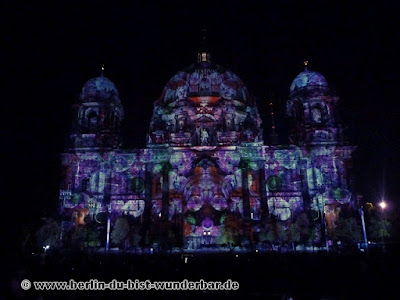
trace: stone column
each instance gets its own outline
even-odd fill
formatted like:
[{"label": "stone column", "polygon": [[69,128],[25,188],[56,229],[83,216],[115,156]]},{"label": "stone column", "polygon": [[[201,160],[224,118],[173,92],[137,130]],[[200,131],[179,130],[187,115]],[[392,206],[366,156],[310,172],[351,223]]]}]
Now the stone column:
[{"label": "stone column", "polygon": [[307,160],[305,159],[301,159],[299,163],[301,178],[301,189],[304,207],[308,209],[311,203],[311,198],[309,194],[308,184],[307,173]]},{"label": "stone column", "polygon": [[270,214],[269,213],[268,205],[267,200],[266,182],[265,173],[265,164],[264,160],[262,160],[258,162],[259,173],[260,183],[260,193],[261,197],[260,198],[261,206],[266,215]]},{"label": "stone column", "polygon": [[167,162],[163,165],[162,172],[163,181],[162,188],[162,205],[161,216],[164,220],[168,220],[169,214],[169,172],[171,168],[170,164]]},{"label": "stone column", "polygon": [[244,220],[246,221],[250,221],[250,205],[249,196],[248,175],[248,160],[242,159],[240,162],[239,167],[241,168],[242,174],[242,190],[243,210]]},{"label": "stone column", "polygon": [[105,172],[106,174],[104,190],[104,203],[109,204],[110,204],[111,200],[111,196],[112,180],[112,176],[113,172],[111,171],[107,171],[109,172]]},{"label": "stone column", "polygon": [[142,241],[146,241],[145,240],[146,233],[149,228],[150,224],[150,218],[152,203],[152,183],[153,179],[152,172],[152,163],[147,163],[145,166],[145,198],[144,196],[145,205],[143,215],[143,220],[141,232],[142,237]]}]

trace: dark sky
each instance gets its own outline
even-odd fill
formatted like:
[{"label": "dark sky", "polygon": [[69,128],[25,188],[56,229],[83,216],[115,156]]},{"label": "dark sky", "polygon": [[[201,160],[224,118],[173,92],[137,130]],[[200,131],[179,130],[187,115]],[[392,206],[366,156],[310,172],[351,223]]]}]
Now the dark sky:
[{"label": "dark sky", "polygon": [[[292,79],[303,69],[302,62],[305,58],[310,61],[309,68],[322,73],[340,98],[342,118],[348,129],[350,141],[359,148],[354,154],[354,168],[357,190],[369,201],[378,201],[383,193],[390,202],[397,203],[399,194],[399,101],[398,96],[400,40],[397,9],[385,1],[320,1],[312,5],[291,1],[139,1],[109,1],[108,6],[96,1],[11,1],[3,6],[1,60],[1,80],[5,87],[2,95],[3,147],[7,175],[4,201],[10,204],[21,221],[55,211],[58,199],[59,154],[63,149],[71,121],[71,108],[86,81],[100,74],[101,64],[105,64],[106,74],[118,87],[126,115],[127,144],[138,148],[143,147],[154,101],[159,97],[165,84],[177,72],[195,62],[200,36],[200,29],[204,27],[208,30],[208,42],[214,62],[229,68],[241,78],[256,99],[263,119],[267,123],[267,107],[269,91],[273,93],[278,115],[282,115]],[[285,124],[278,120],[278,129],[284,130]]]}]

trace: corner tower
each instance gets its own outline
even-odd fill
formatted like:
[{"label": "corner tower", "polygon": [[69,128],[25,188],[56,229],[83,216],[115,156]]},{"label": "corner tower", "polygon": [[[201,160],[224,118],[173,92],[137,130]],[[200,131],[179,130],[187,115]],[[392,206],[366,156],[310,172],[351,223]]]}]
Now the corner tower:
[{"label": "corner tower", "polygon": [[82,89],[78,102],[74,107],[74,117],[73,126],[70,136],[70,149],[78,151],[89,151],[110,150],[119,148],[121,144],[120,131],[121,123],[124,117],[123,109],[119,98],[118,91],[113,82],[106,77],[102,73],[99,77],[93,78],[86,82]]},{"label": "corner tower", "polygon": [[287,102],[286,114],[291,121],[289,137],[290,143],[298,145],[323,144],[334,144],[342,142],[342,128],[335,116],[336,116],[337,104],[338,98],[330,90],[324,76],[317,72],[308,70],[307,61],[304,62],[305,67],[304,71],[298,74],[291,84],[289,98]]},{"label": "corner tower", "polygon": [[308,70],[305,60],[305,70],[296,76],[291,85],[286,110],[286,114],[290,120],[289,142],[299,149],[299,172],[301,180],[301,188],[304,206],[317,216],[321,227],[323,240],[331,239],[341,208],[356,207],[356,198],[351,179],[352,153],[356,147],[347,145],[343,141],[342,126],[338,119],[338,109],[337,105],[339,98],[332,93],[323,75],[317,72]]}]

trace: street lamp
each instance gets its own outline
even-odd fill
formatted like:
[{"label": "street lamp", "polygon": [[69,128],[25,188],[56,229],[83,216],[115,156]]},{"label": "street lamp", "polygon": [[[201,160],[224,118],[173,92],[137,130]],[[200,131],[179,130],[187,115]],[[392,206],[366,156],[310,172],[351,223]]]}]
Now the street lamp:
[{"label": "street lamp", "polygon": [[365,225],[364,213],[362,205],[359,209],[359,213],[360,213],[362,227],[364,242],[365,247],[366,251],[367,255],[368,253],[368,243],[366,230]]},{"label": "street lamp", "polygon": [[44,246],[43,247],[45,255],[47,251],[50,247],[50,245],[46,245]]},{"label": "street lamp", "polygon": [[110,247],[110,238],[111,220],[111,204],[108,204],[107,207],[107,218],[106,235],[106,240],[105,251],[109,251]]},{"label": "street lamp", "polygon": [[[381,206],[383,218],[383,224],[381,225],[385,226],[385,231],[386,229],[386,220],[384,212],[386,207],[387,207],[387,203],[382,199],[380,203],[379,204],[380,208]],[[381,231],[382,239],[382,247],[384,253],[386,251],[385,247],[384,238],[384,230],[382,227]]]},{"label": "street lamp", "polygon": [[383,199],[379,204],[379,206],[383,209],[381,210],[385,210],[386,206],[387,208],[387,204]]}]

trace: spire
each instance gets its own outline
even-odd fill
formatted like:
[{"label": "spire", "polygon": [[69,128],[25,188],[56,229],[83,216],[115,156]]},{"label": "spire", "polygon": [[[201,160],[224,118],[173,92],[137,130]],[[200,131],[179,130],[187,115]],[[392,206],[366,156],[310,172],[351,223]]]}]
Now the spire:
[{"label": "spire", "polygon": [[269,104],[270,108],[271,122],[271,132],[275,134],[276,133],[276,129],[275,124],[274,117],[273,102],[270,102]]},{"label": "spire", "polygon": [[272,145],[276,145],[279,143],[278,139],[278,135],[276,132],[275,120],[274,115],[274,110],[272,98],[271,94],[271,90],[269,93],[270,94],[269,97],[270,116],[271,122],[271,131],[269,136],[270,144]]},{"label": "spire", "polygon": [[207,29],[206,28],[202,28],[201,31],[201,42],[202,50],[205,50],[206,48],[207,31]]},{"label": "spire", "polygon": [[104,62],[101,67],[101,77],[104,77],[105,66]]},{"label": "spire", "polygon": [[303,62],[305,70],[306,71],[308,71],[308,66],[307,68],[309,61],[308,60],[304,60]]},{"label": "spire", "polygon": [[197,62],[199,63],[208,62],[212,61],[209,59],[211,58],[210,51],[209,53],[206,41],[207,43],[207,31],[205,28],[201,29],[201,34],[200,49],[197,56]]}]

